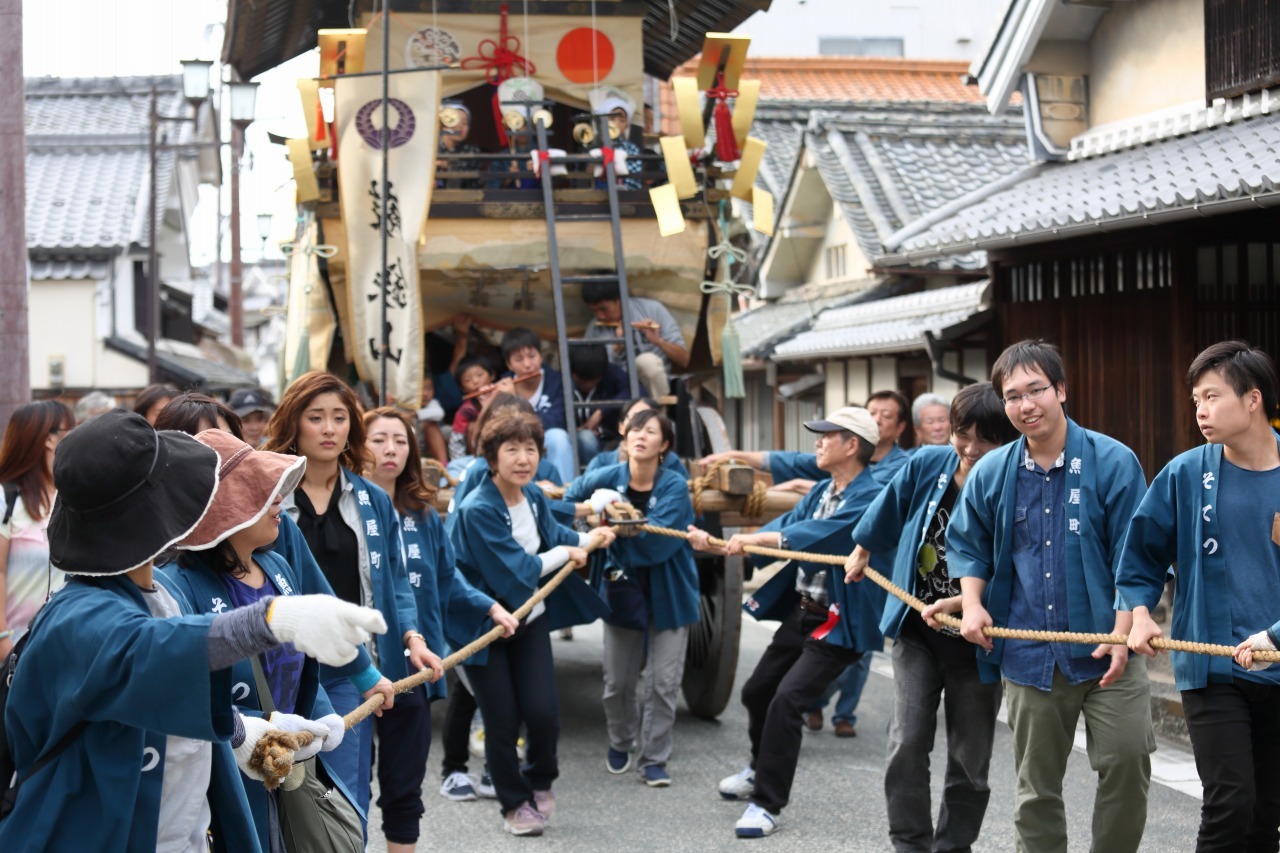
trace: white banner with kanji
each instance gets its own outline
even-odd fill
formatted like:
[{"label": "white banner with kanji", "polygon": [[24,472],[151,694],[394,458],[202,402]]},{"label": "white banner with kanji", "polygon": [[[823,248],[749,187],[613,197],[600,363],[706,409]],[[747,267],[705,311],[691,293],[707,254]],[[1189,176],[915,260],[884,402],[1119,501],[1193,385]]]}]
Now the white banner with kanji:
[{"label": "white banner with kanji", "polygon": [[[339,188],[347,241],[347,276],[353,350],[360,376],[379,388],[383,304],[390,341],[387,356],[387,393],[401,405],[415,410],[420,405],[423,371],[422,314],[415,249],[430,203],[437,143],[437,115],[440,103],[440,74],[436,72],[390,76],[388,131],[387,201],[384,210],[382,194],[382,80],[378,76],[335,79],[337,131],[339,142]],[[385,276],[381,256],[381,230],[384,220],[388,231],[388,252]]]}]

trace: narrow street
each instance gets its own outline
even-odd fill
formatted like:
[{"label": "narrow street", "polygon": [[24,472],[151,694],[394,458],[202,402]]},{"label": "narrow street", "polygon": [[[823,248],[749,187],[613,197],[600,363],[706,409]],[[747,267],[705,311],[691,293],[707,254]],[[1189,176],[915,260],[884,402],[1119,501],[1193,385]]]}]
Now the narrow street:
[{"label": "narrow street", "polygon": [[[675,753],[669,768],[674,782],[669,789],[646,789],[634,773],[613,777],[604,769],[604,719],[600,704],[601,627],[578,627],[574,641],[553,640],[562,708],[561,778],[555,787],[558,811],[542,839],[517,839],[503,834],[496,800],[454,804],[439,797],[439,736],[433,745],[425,796],[426,813],[418,849],[504,850],[526,848],[573,851],[699,851],[737,846],[854,851],[889,851],[882,787],[887,718],[891,707],[891,668],[887,655],[879,656],[861,702],[856,739],[836,740],[828,723],[821,733],[807,733],[790,807],[782,814],[782,830],[765,840],[737,840],[732,829],[745,804],[722,801],[715,790],[718,779],[740,769],[746,758],[745,712],[735,698],[718,722],[707,722],[682,713],[677,724]],[[1189,753],[1162,743],[1155,757],[1147,827],[1141,850],[1163,853],[1191,849],[1199,822],[1199,799],[1178,789],[1196,791],[1196,777]],[[991,781],[993,796],[977,851],[1014,851],[1013,814],[1014,783],[1011,735],[1002,722],[997,730]],[[1065,784],[1071,850],[1088,850],[1094,779],[1079,734]],[[738,685],[745,679],[769,640],[773,629],[744,618]],[[376,808],[371,821],[370,851],[385,851]],[[931,758],[935,769],[944,766],[943,735]],[[933,790],[935,816],[942,774],[935,770]],[[444,703],[437,703],[435,717],[437,731]]]}]

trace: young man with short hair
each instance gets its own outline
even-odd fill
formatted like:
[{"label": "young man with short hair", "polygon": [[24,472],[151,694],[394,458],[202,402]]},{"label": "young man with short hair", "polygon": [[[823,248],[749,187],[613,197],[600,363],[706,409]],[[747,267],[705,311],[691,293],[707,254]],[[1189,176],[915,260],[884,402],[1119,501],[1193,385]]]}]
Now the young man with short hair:
[{"label": "young man with short hair", "polygon": [[627,374],[619,365],[609,362],[605,346],[575,346],[570,353],[570,370],[575,402],[582,404],[576,407],[577,437],[580,463],[586,465],[599,453],[605,443],[614,443],[619,439],[618,426],[622,405],[599,405],[594,401],[629,400],[629,386]]},{"label": "young man with short hair", "polygon": [[[750,799],[750,804],[734,829],[738,837],[761,837],[777,831],[780,812],[789,800],[802,739],[801,714],[838,674],[868,651],[884,647],[878,624],[885,594],[871,584],[846,585],[837,567],[792,561],[745,602],[744,609],[757,619],[781,619],[782,623],[742,690],[742,701],[748,711],[752,761],[747,768],[721,781],[719,791],[725,799]],[[695,550],[729,555],[744,554],[743,546],[753,545],[844,556],[850,548],[852,529],[881,488],[865,471],[879,438],[877,424],[866,409],[845,406],[823,420],[807,422],[805,428],[817,434],[817,463],[830,477],[818,483],[793,509],[752,534],[735,534],[724,549],[709,545],[707,533],[690,526],[690,542]],[[773,558],[750,557],[760,567]]]},{"label": "young man with short hair", "polygon": [[[1266,628],[1280,615],[1280,445],[1269,420],[1277,405],[1277,374],[1271,357],[1241,341],[1225,341],[1206,348],[1191,364],[1187,377],[1195,407],[1196,422],[1207,443],[1176,456],[1157,476],[1129,525],[1118,575],[1118,606],[1134,615],[1128,643],[1136,653],[1154,655],[1150,640],[1163,634],[1149,614],[1160,598],[1170,564],[1177,562],[1177,590],[1173,607],[1173,633],[1182,640],[1238,646],[1237,660],[1249,666],[1254,649],[1275,649],[1274,633]],[[1280,780],[1275,771],[1280,759],[1280,666],[1253,672],[1224,658],[1173,651],[1173,667],[1204,792],[1196,851],[1277,850],[1280,842]]]},{"label": "young man with short hair", "polygon": [[[680,328],[668,309],[658,300],[631,296],[628,300],[628,319],[633,325],[637,379],[654,396],[660,398],[670,394],[669,374],[672,368],[685,369],[690,358]],[[592,310],[593,318],[588,323],[584,337],[603,341],[616,340],[623,336],[620,290],[616,282],[590,282],[582,286],[582,301]],[[608,350],[610,360],[616,363],[626,361],[621,346],[610,346]]]},{"label": "young man with short hair", "polygon": [[569,442],[563,392],[563,377],[559,371],[544,366],[541,351],[541,339],[529,329],[517,327],[505,333],[501,343],[502,358],[508,370],[499,381],[497,390],[517,394],[530,403],[544,427],[544,444],[546,460],[556,468],[563,484],[571,480],[579,473],[574,469],[572,448]]},{"label": "young man with short hair", "polygon": [[991,380],[1020,439],[986,454],[973,468],[955,506],[946,539],[949,575],[959,578],[963,602],[962,636],[986,650],[977,659],[984,682],[1003,677],[1018,778],[1014,820],[1019,851],[1066,851],[1067,843],[1062,785],[1080,714],[1086,718],[1090,764],[1098,773],[1092,828],[1094,850],[1136,852],[1145,826],[1153,735],[1150,711],[1150,687],[1143,659],[1130,660],[1126,646],[1088,646],[1020,640],[990,640],[981,631],[994,623],[1016,629],[1127,634],[1131,616],[1115,609],[1116,572],[1125,531],[1147,488],[1141,466],[1131,450],[1112,438],[1077,426],[1065,413],[1067,390],[1064,364],[1055,346],[1028,339],[1006,348],[993,366]]}]

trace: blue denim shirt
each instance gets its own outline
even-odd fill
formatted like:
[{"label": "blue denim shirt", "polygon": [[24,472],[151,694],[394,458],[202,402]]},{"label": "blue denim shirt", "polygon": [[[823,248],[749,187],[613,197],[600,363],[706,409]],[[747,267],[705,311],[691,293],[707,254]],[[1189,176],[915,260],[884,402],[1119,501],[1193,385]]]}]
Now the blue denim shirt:
[{"label": "blue denim shirt", "polygon": [[[1068,631],[1066,552],[1066,498],[1064,453],[1047,472],[1025,452],[1023,466],[1018,470],[1017,478],[1012,560],[1015,572],[1010,603],[1009,628],[1057,631]],[[1055,665],[1073,685],[1100,677],[1108,670],[1110,658],[1099,661],[1071,657],[1071,647],[1067,644],[1009,640],[1004,653],[1000,672],[1009,681],[1047,691],[1051,690]]]}]

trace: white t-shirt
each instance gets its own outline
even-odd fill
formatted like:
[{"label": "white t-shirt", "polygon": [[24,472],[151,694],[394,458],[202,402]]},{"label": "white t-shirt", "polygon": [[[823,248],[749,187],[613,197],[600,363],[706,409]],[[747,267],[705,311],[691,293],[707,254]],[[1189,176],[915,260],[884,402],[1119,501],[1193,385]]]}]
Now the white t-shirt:
[{"label": "white t-shirt", "polygon": [[[156,849],[158,853],[208,853],[206,837],[211,818],[211,812],[207,798],[212,766],[212,745],[206,741],[169,735],[166,739],[161,802]],[[158,618],[182,616],[179,605],[164,588],[158,585],[152,590],[144,590],[144,598],[152,615]]]},{"label": "white t-shirt", "polygon": [[7,588],[5,604],[6,626],[13,631],[12,641],[16,643],[25,633],[30,622],[52,593],[62,588],[66,580],[65,572],[51,566],[47,535],[49,512],[38,522],[32,519],[20,496],[14,498],[13,512],[7,525],[0,525],[0,536],[8,541],[8,553],[5,571]]}]

